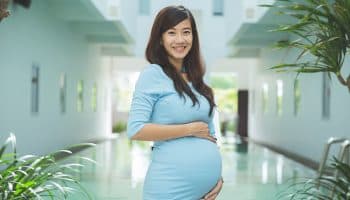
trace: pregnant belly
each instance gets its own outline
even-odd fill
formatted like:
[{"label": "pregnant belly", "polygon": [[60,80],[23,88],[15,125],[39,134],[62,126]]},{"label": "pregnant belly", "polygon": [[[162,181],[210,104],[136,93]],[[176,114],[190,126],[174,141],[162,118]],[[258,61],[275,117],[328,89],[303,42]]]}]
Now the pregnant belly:
[{"label": "pregnant belly", "polygon": [[221,166],[221,158],[218,147],[216,144],[208,140],[194,137],[186,137],[177,139],[165,141],[155,145],[155,147],[152,153],[152,161],[157,162],[161,162],[165,164],[176,165],[190,168],[203,169],[214,169]]},{"label": "pregnant belly", "polygon": [[[217,182],[221,176],[221,158],[219,150],[216,144],[208,140],[192,137],[187,137],[163,142],[156,145],[152,152],[152,160],[145,182],[145,190],[152,190],[152,188],[157,188],[156,193],[163,191],[169,194],[178,195],[187,195],[193,199],[193,197],[199,198],[206,194]],[[175,199],[188,199],[184,196]]]}]

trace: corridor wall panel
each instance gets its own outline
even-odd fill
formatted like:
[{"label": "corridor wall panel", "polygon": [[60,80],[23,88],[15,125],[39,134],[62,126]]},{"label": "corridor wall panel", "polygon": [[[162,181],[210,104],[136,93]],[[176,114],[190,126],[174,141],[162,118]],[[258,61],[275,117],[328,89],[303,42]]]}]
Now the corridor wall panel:
[{"label": "corridor wall panel", "polygon": [[[108,88],[109,72],[107,68],[101,67],[100,51],[97,46],[88,44],[86,39],[80,34],[72,31],[67,22],[60,20],[47,10],[49,6],[46,0],[33,0],[30,9],[25,9],[21,7],[11,10],[11,16],[2,21],[0,25],[0,100],[0,143],[12,132],[16,134],[19,153],[45,153],[59,149],[75,143],[88,141],[107,136],[109,131],[107,124],[109,118],[105,111],[92,112],[91,106],[86,106],[83,113],[76,112],[76,82],[83,79],[88,89],[84,90],[83,98],[85,102],[90,102],[91,96],[90,88],[97,81],[99,87],[103,85]],[[41,68],[38,85],[38,112],[33,116],[31,109],[32,87],[32,69],[33,63]],[[59,88],[63,73],[65,75],[63,88]],[[98,103],[102,102],[102,95],[98,94]]]}]

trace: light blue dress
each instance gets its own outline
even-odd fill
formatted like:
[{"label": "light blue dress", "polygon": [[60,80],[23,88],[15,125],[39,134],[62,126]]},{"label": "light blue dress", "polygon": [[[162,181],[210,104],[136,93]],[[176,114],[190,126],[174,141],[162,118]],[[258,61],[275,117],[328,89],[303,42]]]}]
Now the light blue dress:
[{"label": "light blue dress", "polygon": [[[150,165],[148,169],[144,184],[143,195],[143,200],[198,200],[212,189],[220,178],[222,165],[221,156],[218,148],[216,144],[208,140],[194,137],[185,137],[181,138],[155,142]],[[142,71],[136,85],[129,114],[128,127],[127,133],[130,138],[139,131],[146,123],[165,124],[182,124],[197,121],[202,121],[208,123],[211,134],[214,135],[213,118],[208,116],[209,108],[209,102],[195,90],[189,82],[189,86],[195,94],[200,103],[193,106],[190,98],[185,94],[186,101],[177,94],[172,81],[163,71],[159,65],[151,64]]]}]

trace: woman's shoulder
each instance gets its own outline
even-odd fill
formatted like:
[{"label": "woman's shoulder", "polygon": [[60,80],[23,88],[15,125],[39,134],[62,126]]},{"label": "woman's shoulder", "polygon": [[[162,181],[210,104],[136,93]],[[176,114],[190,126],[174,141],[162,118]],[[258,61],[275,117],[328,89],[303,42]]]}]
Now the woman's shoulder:
[{"label": "woman's shoulder", "polygon": [[145,91],[155,93],[160,93],[165,91],[167,87],[170,87],[169,80],[165,74],[160,66],[155,64],[150,64],[146,66],[145,66],[141,72],[136,84],[136,88],[137,90],[145,92]]},{"label": "woman's shoulder", "polygon": [[142,71],[141,74],[144,76],[150,76],[154,77],[163,78],[167,77],[163,71],[162,67],[160,65],[156,64],[150,64],[146,66],[145,66]]},{"label": "woman's shoulder", "polygon": [[160,65],[156,64],[150,64],[146,65],[143,69],[143,72],[146,73],[158,73],[162,71],[162,69]]}]

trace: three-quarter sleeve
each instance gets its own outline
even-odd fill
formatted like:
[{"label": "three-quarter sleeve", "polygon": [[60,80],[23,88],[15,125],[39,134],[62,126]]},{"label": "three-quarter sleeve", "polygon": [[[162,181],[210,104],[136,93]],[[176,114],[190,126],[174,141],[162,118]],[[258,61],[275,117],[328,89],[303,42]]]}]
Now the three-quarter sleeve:
[{"label": "three-quarter sleeve", "polygon": [[213,122],[213,119],[211,119],[208,125],[209,130],[210,134],[210,135],[215,136],[215,130]]},{"label": "three-quarter sleeve", "polygon": [[212,136],[216,137],[215,133],[220,133],[220,126],[218,111],[216,107],[214,107],[212,115],[211,114],[210,119],[208,125],[209,131]]},{"label": "three-quarter sleeve", "polygon": [[160,84],[159,69],[154,66],[150,65],[143,70],[140,74],[139,78],[136,84],[135,89],[132,100],[128,120],[127,130],[127,134],[129,138],[133,137],[136,133],[142,129],[145,124],[150,122],[151,117],[154,105],[160,95]]}]

